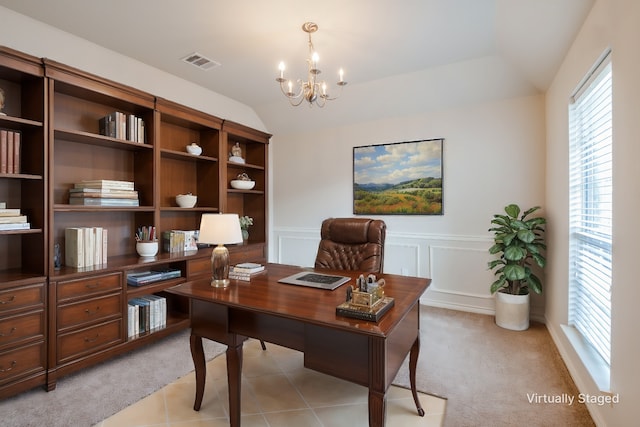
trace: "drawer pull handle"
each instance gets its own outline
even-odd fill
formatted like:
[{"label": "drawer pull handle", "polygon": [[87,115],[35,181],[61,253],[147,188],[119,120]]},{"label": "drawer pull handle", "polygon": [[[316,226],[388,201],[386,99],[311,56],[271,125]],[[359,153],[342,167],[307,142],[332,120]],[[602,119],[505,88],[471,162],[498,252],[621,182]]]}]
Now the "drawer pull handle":
[{"label": "drawer pull handle", "polygon": [[8,372],[12,370],[17,364],[17,360],[16,362],[15,360],[11,362],[11,366],[10,367],[5,369],[1,367],[0,368],[0,373]]},{"label": "drawer pull handle", "polygon": [[3,333],[0,332],[0,337],[4,337],[12,335],[16,330],[17,329],[16,327],[12,327],[10,331],[7,334]]},{"label": "drawer pull handle", "polygon": [[101,334],[96,334],[95,337],[94,337],[91,338],[87,337],[83,340],[87,343],[91,343],[95,342],[99,339],[100,335]]},{"label": "drawer pull handle", "polygon": [[85,313],[91,316],[99,312],[100,310],[100,306],[97,306],[95,310],[85,309]]},{"label": "drawer pull handle", "polygon": [[15,299],[15,295],[12,295],[9,299],[2,301],[0,301],[0,304],[4,305],[7,304],[12,303]]},{"label": "drawer pull handle", "polygon": [[100,281],[96,281],[98,282],[90,283],[86,284],[86,288],[90,289],[94,289],[100,287],[101,284]]}]

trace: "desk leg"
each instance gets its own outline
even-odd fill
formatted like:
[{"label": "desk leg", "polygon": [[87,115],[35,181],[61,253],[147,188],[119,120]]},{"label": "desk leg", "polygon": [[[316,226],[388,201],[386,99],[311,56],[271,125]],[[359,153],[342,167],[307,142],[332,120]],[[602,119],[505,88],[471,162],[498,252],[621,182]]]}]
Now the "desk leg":
[{"label": "desk leg", "polygon": [[205,386],[206,370],[206,365],[203,347],[202,337],[192,334],[191,333],[190,339],[191,353],[195,369],[196,385],[196,395],[194,405],[194,410],[199,411],[201,406]]},{"label": "desk leg", "polygon": [[384,427],[385,423],[386,415],[386,392],[379,392],[369,388],[368,406],[369,412],[369,427]]},{"label": "desk leg", "polygon": [[419,415],[424,417],[425,412],[421,406],[418,396],[416,386],[416,370],[419,353],[420,345],[420,340],[418,335],[410,351],[409,370],[411,389],[414,401]]},{"label": "desk leg", "polygon": [[230,424],[231,427],[240,427],[241,401],[241,384],[243,353],[243,344],[241,340],[239,346],[237,343],[229,344],[226,352],[227,368],[227,374],[229,394],[229,402]]}]

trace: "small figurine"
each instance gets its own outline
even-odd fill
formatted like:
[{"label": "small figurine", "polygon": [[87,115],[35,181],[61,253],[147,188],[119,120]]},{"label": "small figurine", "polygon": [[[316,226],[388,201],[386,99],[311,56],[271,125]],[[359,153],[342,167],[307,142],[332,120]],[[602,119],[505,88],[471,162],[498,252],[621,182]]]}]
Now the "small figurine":
[{"label": "small figurine", "polygon": [[240,143],[235,143],[235,145],[231,148],[231,152],[229,154],[229,162],[244,164],[246,162],[245,161],[242,157],[242,149],[239,144]]},{"label": "small figurine", "polygon": [[236,142],[234,146],[233,146],[231,150],[232,156],[241,157],[242,157],[242,150],[238,142]]}]

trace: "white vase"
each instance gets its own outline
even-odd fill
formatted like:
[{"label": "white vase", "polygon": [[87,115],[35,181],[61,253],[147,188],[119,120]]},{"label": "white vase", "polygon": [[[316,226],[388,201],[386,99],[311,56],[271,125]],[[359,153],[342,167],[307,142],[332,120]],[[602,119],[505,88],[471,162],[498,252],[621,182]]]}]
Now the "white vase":
[{"label": "white vase", "polygon": [[497,292],[495,300],[495,321],[498,326],[507,329],[519,331],[525,330],[529,328],[529,318],[530,294],[522,295],[514,295],[503,292]]}]

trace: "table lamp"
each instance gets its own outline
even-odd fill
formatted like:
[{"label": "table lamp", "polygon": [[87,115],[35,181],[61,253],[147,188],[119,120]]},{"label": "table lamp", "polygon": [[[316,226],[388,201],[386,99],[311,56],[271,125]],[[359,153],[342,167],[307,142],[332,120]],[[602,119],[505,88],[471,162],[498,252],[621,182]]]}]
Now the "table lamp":
[{"label": "table lamp", "polygon": [[216,287],[227,287],[229,284],[229,254],[228,249],[223,245],[228,244],[242,243],[242,236],[238,214],[221,214],[202,214],[198,242],[218,245],[213,249],[211,258],[212,276],[211,286]]}]

